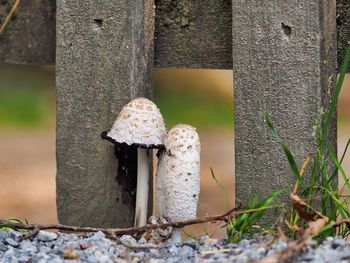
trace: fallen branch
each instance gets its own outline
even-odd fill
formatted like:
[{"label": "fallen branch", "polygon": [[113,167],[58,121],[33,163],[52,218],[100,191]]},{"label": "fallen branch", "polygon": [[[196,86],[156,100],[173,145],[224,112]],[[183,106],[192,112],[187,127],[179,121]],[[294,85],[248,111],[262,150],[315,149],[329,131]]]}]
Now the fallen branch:
[{"label": "fallen branch", "polygon": [[218,221],[222,221],[227,222],[229,217],[238,214],[242,213],[246,213],[248,211],[242,211],[236,212],[235,209],[232,209],[227,212],[221,215],[199,217],[194,219],[186,220],[171,222],[160,224],[148,224],[144,226],[139,227],[119,228],[106,228],[84,227],[72,226],[60,224],[27,224],[17,223],[7,220],[0,219],[0,225],[12,228],[26,230],[31,230],[37,232],[40,230],[46,230],[51,229],[76,232],[96,232],[100,231],[106,234],[114,236],[116,235],[131,234],[142,233],[154,229],[163,229],[168,227],[172,227],[181,228],[185,226],[204,223]]}]

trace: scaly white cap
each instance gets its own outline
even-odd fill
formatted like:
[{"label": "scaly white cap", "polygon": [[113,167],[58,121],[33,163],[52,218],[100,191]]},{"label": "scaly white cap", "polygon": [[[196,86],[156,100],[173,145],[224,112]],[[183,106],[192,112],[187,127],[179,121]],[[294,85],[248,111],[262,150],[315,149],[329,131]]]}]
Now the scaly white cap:
[{"label": "scaly white cap", "polygon": [[191,219],[196,217],[197,207],[200,190],[200,142],[199,137],[194,127],[184,124],[179,124],[172,128],[168,133],[164,141],[165,150],[160,155],[156,180],[156,194],[158,214],[168,218],[173,221]]},{"label": "scaly white cap", "polygon": [[158,148],[162,147],[166,132],[163,118],[157,106],[151,101],[145,98],[135,98],[123,107],[111,129],[104,138],[109,139],[118,143],[125,143],[129,145],[137,144],[142,147],[149,148]]}]

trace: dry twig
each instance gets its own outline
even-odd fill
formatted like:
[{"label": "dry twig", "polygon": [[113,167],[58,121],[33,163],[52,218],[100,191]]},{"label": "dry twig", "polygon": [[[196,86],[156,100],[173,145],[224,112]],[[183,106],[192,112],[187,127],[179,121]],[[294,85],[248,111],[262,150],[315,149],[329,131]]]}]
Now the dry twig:
[{"label": "dry twig", "polygon": [[[144,226],[139,227],[119,228],[104,228],[86,227],[82,227],[72,226],[60,224],[28,224],[16,223],[11,221],[0,219],[0,224],[9,227],[18,229],[31,230],[37,232],[40,230],[44,230],[51,229],[67,231],[78,232],[96,232],[100,231],[108,235],[112,235],[113,236],[118,235],[129,234],[142,233],[154,229],[163,229],[167,227],[174,227],[181,228],[185,226],[204,223],[208,222],[221,221],[227,222],[228,218],[236,214],[242,213],[247,211],[242,211],[236,212],[235,209],[232,209],[227,212],[221,215],[199,217],[194,219],[178,221],[161,224],[148,224]],[[28,234],[31,236],[33,234]]]},{"label": "dry twig", "polygon": [[0,36],[4,30],[9,22],[14,13],[18,6],[20,2],[20,0],[16,0],[16,1],[12,7],[9,13],[6,17],[3,23],[0,27]]}]

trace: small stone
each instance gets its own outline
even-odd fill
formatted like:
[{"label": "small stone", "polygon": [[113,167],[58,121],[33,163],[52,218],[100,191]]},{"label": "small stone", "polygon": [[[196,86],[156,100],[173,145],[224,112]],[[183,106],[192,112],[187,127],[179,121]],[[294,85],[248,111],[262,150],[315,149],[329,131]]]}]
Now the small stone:
[{"label": "small stone", "polygon": [[200,238],[200,244],[202,244],[207,240],[211,238],[207,235]]},{"label": "small stone", "polygon": [[124,236],[120,237],[120,240],[123,242],[125,242],[133,244],[137,243],[137,241],[132,236],[128,235],[122,235]]},{"label": "small stone", "polygon": [[170,243],[166,245],[167,251],[172,254],[177,254],[179,252],[179,248],[177,244],[173,243]]},{"label": "small stone", "polygon": [[7,231],[1,230],[0,231],[0,240],[3,240],[7,238],[8,236],[9,238],[9,233]]},{"label": "small stone", "polygon": [[145,252],[141,251],[139,251],[137,252],[133,255],[139,258],[143,258],[145,256]]},{"label": "small stone", "polygon": [[16,263],[20,263],[19,262],[16,256],[12,255],[14,256],[9,256],[6,258],[6,262]]},{"label": "small stone", "polygon": [[52,258],[51,258],[49,262],[52,263],[61,263],[64,261],[59,257],[54,257]]},{"label": "small stone", "polygon": [[88,239],[93,240],[100,240],[104,238],[105,238],[105,234],[103,232],[99,231],[95,233]]},{"label": "small stone", "polygon": [[334,239],[334,237],[327,237],[325,241],[328,242],[332,242]]},{"label": "small stone", "polygon": [[48,254],[47,256],[47,254],[43,252],[39,252],[39,253],[34,254],[32,258],[32,262],[37,262],[35,263],[39,262],[38,263],[50,262],[49,260],[50,258]]},{"label": "small stone", "polygon": [[244,239],[239,242],[239,246],[241,246],[241,247],[246,249],[250,247],[250,241],[246,239]]},{"label": "small stone", "polygon": [[193,249],[192,247],[188,246],[183,246],[180,252],[183,256],[192,254],[194,250]]},{"label": "small stone", "polygon": [[97,261],[94,255],[89,255],[86,260],[88,261],[86,262],[96,262]]},{"label": "small stone", "polygon": [[37,249],[35,245],[33,244],[28,240],[23,240],[20,245],[20,247],[23,251],[27,252],[31,252],[36,253],[37,251]]},{"label": "small stone", "polygon": [[298,259],[301,261],[306,261],[308,262],[314,260],[315,258],[314,254],[310,251],[307,252],[301,255]]},{"label": "small stone", "polygon": [[160,255],[160,250],[158,249],[150,249],[149,252],[150,258],[158,258]]},{"label": "small stone", "polygon": [[112,259],[109,258],[109,256],[100,251],[96,251],[94,254],[95,258],[96,258],[98,263],[113,263]]},{"label": "small stone", "polygon": [[112,246],[110,247],[109,247],[107,251],[108,253],[108,254],[112,255],[116,253],[116,247]]},{"label": "small stone", "polygon": [[229,251],[230,256],[231,255],[237,255],[241,254],[243,250],[241,249],[243,248],[236,247],[234,248],[233,246],[231,251]]},{"label": "small stone", "polygon": [[51,232],[45,231],[40,230],[37,235],[37,239],[40,241],[45,242],[49,242],[54,240],[57,239],[57,235],[56,234]]},{"label": "small stone", "polygon": [[11,238],[6,238],[5,241],[8,245],[15,247],[18,247],[19,246],[18,242],[14,240]]},{"label": "small stone", "polygon": [[0,251],[5,252],[7,250],[7,246],[0,241]]},{"label": "small stone", "polygon": [[113,260],[110,258],[108,257],[110,256],[105,255],[101,256],[100,258],[98,258],[97,262],[100,263],[113,263]]},{"label": "small stone", "polygon": [[9,237],[10,237],[15,240],[17,240],[23,235],[22,233],[11,229],[9,232]]},{"label": "small stone", "polygon": [[198,243],[198,242],[192,239],[190,240],[185,241],[182,245],[182,247],[184,246],[188,246],[192,248],[193,249],[198,249],[199,244]]},{"label": "small stone", "polygon": [[147,243],[147,240],[143,237],[141,238],[136,242],[139,244],[143,244]]},{"label": "small stone", "polygon": [[344,239],[340,238],[335,238],[331,244],[332,249],[337,249],[339,247],[343,247],[347,245],[348,244]]},{"label": "small stone", "polygon": [[224,246],[227,248],[237,248],[240,246],[236,243],[229,243]]},{"label": "small stone", "polygon": [[222,246],[226,245],[228,242],[228,240],[226,239],[218,239],[217,241],[217,245]]},{"label": "small stone", "polygon": [[49,254],[51,250],[50,248],[45,246],[41,246],[39,249],[40,253],[45,253]]},{"label": "small stone", "polygon": [[213,246],[217,244],[217,239],[214,239],[211,238],[204,240],[203,244],[207,246]]},{"label": "small stone", "polygon": [[256,249],[256,253],[260,255],[261,255],[261,256],[266,254],[266,249],[263,247],[259,247]]},{"label": "small stone", "polygon": [[284,249],[288,247],[288,244],[285,242],[280,240],[278,241],[275,243],[274,242],[273,249],[275,249],[279,250]]}]

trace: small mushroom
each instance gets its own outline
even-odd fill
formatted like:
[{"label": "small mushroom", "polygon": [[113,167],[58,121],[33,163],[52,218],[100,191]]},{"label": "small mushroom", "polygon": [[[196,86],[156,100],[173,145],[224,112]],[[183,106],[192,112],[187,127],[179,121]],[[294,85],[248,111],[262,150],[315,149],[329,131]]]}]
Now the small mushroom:
[{"label": "small mushroom", "polygon": [[114,143],[123,143],[132,146],[138,147],[137,184],[135,215],[135,227],[145,225],[147,222],[148,191],[149,189],[149,165],[148,150],[155,148],[163,148],[163,142],[166,132],[162,115],[156,105],[151,101],[145,98],[136,98],[126,104],[118,115],[110,131],[103,132],[101,136],[105,139],[112,141]]},{"label": "small mushroom", "polygon": [[[197,207],[200,189],[200,142],[199,137],[194,127],[184,124],[179,124],[172,128],[168,133],[164,141],[165,150],[160,154],[159,158],[156,182],[156,194],[158,215],[168,218],[172,221],[191,219],[196,218]],[[177,242],[181,242],[181,228],[175,228],[172,237],[172,241]]]}]

